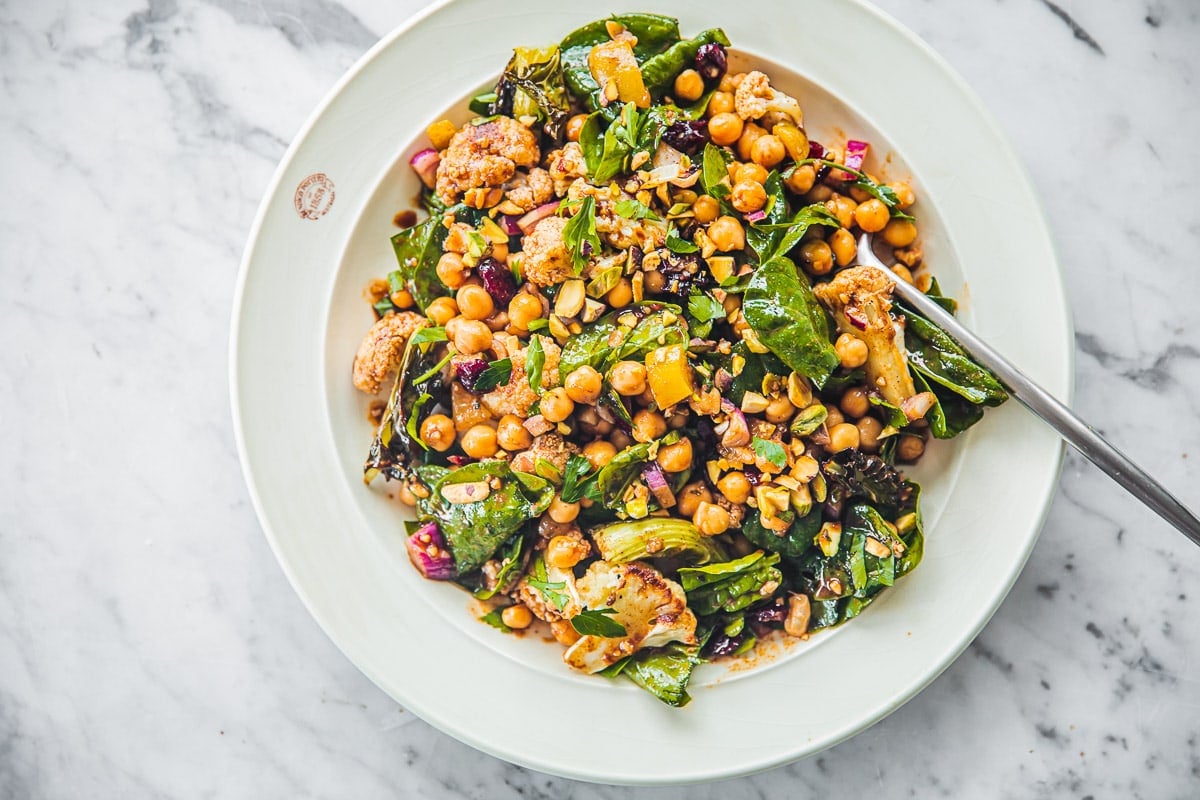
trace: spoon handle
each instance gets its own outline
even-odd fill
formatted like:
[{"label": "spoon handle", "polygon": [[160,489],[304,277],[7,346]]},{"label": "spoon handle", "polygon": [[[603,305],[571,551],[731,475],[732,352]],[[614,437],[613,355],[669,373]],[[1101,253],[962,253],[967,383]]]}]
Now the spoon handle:
[{"label": "spoon handle", "polygon": [[865,235],[859,243],[860,263],[883,270],[895,285],[895,292],[907,304],[941,328],[956,341],[980,364],[992,372],[1009,390],[1010,394],[1057,431],[1062,438],[1129,492],[1169,522],[1194,543],[1200,546],[1200,521],[1157,481],[1106,440],[1065,405],[1032,380],[989,345],[965,327],[952,315],[914,286],[902,280],[874,256],[869,238]]}]

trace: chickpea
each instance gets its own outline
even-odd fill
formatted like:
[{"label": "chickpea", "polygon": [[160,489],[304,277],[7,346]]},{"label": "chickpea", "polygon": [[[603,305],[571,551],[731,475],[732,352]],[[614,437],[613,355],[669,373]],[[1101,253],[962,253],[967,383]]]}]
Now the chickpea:
[{"label": "chickpea", "polygon": [[829,431],[836,426],[844,422],[844,417],[840,409],[832,405],[826,406],[827,416],[824,424]]},{"label": "chickpea", "polygon": [[684,486],[677,495],[677,512],[684,517],[691,517],[695,514],[701,503],[711,503],[713,497],[707,486],[701,481],[694,481]]},{"label": "chickpea", "polygon": [[717,483],[717,488],[729,502],[736,504],[742,504],[747,501],[751,493],[751,485],[744,473],[739,471],[726,473]]},{"label": "chickpea", "polygon": [[408,483],[401,483],[398,490],[398,499],[403,503],[409,506],[415,506],[417,503],[417,499]]},{"label": "chickpea", "polygon": [[769,176],[768,170],[761,165],[756,163],[751,162],[749,163],[740,163],[735,167],[734,182],[751,181],[764,184]]},{"label": "chickpea", "polygon": [[751,147],[751,159],[756,163],[766,168],[774,167],[783,161],[786,156],[786,151],[781,139],[771,134],[765,134],[754,141]]},{"label": "chickpea", "polygon": [[871,453],[877,452],[879,448],[879,436],[883,428],[882,423],[876,418],[872,416],[864,416],[856,423],[859,433],[860,445],[860,449],[866,452]]},{"label": "chickpea", "polygon": [[725,146],[731,145],[738,141],[743,134],[744,123],[736,114],[728,112],[722,112],[714,115],[710,118],[708,125],[708,131],[710,138],[714,144]]},{"label": "chickpea", "polygon": [[575,404],[568,394],[567,390],[562,387],[556,387],[545,393],[541,398],[540,409],[542,415],[547,421],[556,423],[564,421],[573,413]]},{"label": "chickpea", "polygon": [[468,319],[475,320],[484,320],[492,316],[495,310],[494,302],[490,294],[482,286],[473,284],[465,284],[458,291],[456,295],[456,302],[462,315]]},{"label": "chickpea", "polygon": [[566,647],[574,645],[581,637],[568,620],[558,620],[550,624],[551,632],[557,642]]},{"label": "chickpea", "polygon": [[728,252],[745,249],[745,232],[741,222],[731,215],[724,215],[712,222],[708,229],[708,237],[719,251]]},{"label": "chickpea", "polygon": [[906,210],[916,202],[915,194],[912,189],[907,183],[901,182],[891,182],[886,185],[896,194],[897,202],[897,207],[902,210]]},{"label": "chickpea", "polygon": [[813,240],[802,245],[800,249],[800,258],[806,268],[815,275],[824,275],[831,271],[833,263],[832,251],[829,245],[821,240]]},{"label": "chickpea", "polygon": [[476,459],[488,458],[495,455],[498,449],[497,440],[497,430],[486,424],[476,424],[463,433],[460,444],[464,452],[469,456]]},{"label": "chickpea", "polygon": [[461,316],[457,316],[445,323],[445,330],[447,337],[452,342],[457,331],[462,322],[466,321],[466,318]]},{"label": "chickpea", "polygon": [[891,219],[883,229],[883,238],[886,243],[894,247],[907,247],[915,241],[917,234],[916,226],[909,220],[897,219]]},{"label": "chickpea", "polygon": [[890,216],[887,206],[880,199],[872,198],[858,205],[854,212],[854,220],[864,232],[877,232],[883,229],[888,223]]},{"label": "chickpea", "polygon": [[541,318],[543,312],[543,308],[538,297],[527,292],[520,292],[513,297],[508,306],[508,312],[509,322],[520,331],[527,331],[530,323],[535,320]]},{"label": "chickpea", "polygon": [[734,112],[735,108],[734,96],[731,92],[718,90],[711,96],[706,112],[710,118],[721,113],[729,113]]},{"label": "chickpea", "polygon": [[565,131],[568,141],[574,142],[578,142],[582,128],[586,122],[588,115],[581,113],[573,116],[568,120]]},{"label": "chickpea", "polygon": [[594,403],[602,391],[602,378],[599,372],[589,365],[584,365],[569,373],[564,382],[564,388],[569,398],[576,403]]},{"label": "chickpea", "polygon": [[718,87],[721,92],[729,93],[732,98],[738,84],[734,81],[734,75],[727,72],[721,79],[718,85]]},{"label": "chickpea", "polygon": [[838,217],[840,224],[842,228],[850,228],[854,223],[854,212],[857,206],[852,199],[843,195],[835,193],[825,204],[828,211]]},{"label": "chickpea", "polygon": [[457,289],[463,285],[467,276],[467,271],[461,255],[450,252],[442,254],[437,264],[436,269],[438,277],[444,285],[453,290]]},{"label": "chickpea", "polygon": [[453,318],[458,315],[458,310],[457,305],[453,299],[448,297],[440,297],[433,300],[426,309],[426,315],[435,325],[444,326]]},{"label": "chickpea", "polygon": [[737,141],[737,154],[741,161],[752,161],[752,149],[755,142],[763,136],[767,135],[766,130],[752,122],[745,125],[743,130]]},{"label": "chickpea", "polygon": [[435,450],[441,452],[448,450],[455,442],[455,430],[453,422],[449,417],[443,414],[433,414],[422,422],[419,431],[422,439],[426,445]]},{"label": "chickpea", "polygon": [[702,195],[692,204],[692,210],[695,216],[696,221],[702,224],[706,224],[713,221],[720,215],[720,207],[718,201],[714,198],[708,195]]},{"label": "chickpea", "polygon": [[860,339],[848,333],[841,333],[833,346],[842,366],[848,369],[854,369],[863,365],[867,360],[869,351],[867,345]]},{"label": "chickpea", "polygon": [[380,301],[390,293],[390,284],[388,280],[380,278],[375,278],[370,281],[365,290],[366,299],[372,304]]},{"label": "chickpea", "polygon": [[858,447],[860,442],[858,429],[854,424],[846,423],[841,423],[830,429],[829,434],[830,441],[828,447],[831,452],[837,452]]},{"label": "chickpea", "polygon": [[572,522],[577,518],[580,511],[580,504],[577,502],[567,502],[563,501],[560,495],[555,495],[548,509],[549,516],[556,522],[564,524]]},{"label": "chickpea", "polygon": [[393,305],[400,309],[407,309],[412,307],[415,303],[414,299],[409,291],[404,288],[395,292],[390,293],[389,298]]},{"label": "chickpea", "polygon": [[765,206],[767,197],[766,192],[762,184],[752,181],[740,181],[734,185],[730,197],[730,202],[739,212],[748,213],[760,210]]},{"label": "chickpea", "polygon": [[609,435],[609,440],[616,450],[624,450],[633,444],[633,438],[623,430],[615,429]]},{"label": "chickpea", "polygon": [[730,527],[731,519],[729,512],[720,506],[710,502],[701,501],[698,506],[693,516],[693,522],[701,534],[705,536],[714,536],[722,534]]},{"label": "chickpea", "polygon": [[658,464],[665,472],[672,473],[682,472],[691,467],[693,459],[693,450],[691,440],[685,437],[675,443],[660,448],[656,459]]},{"label": "chickpea", "polygon": [[839,228],[830,235],[828,241],[835,260],[838,266],[847,266],[854,261],[857,251],[857,245],[853,236],[847,229]]},{"label": "chickpea", "polygon": [[507,414],[500,418],[497,426],[496,435],[497,441],[500,447],[509,452],[515,452],[524,450],[532,446],[533,438],[529,431],[525,428],[521,419],[515,415]]},{"label": "chickpea", "polygon": [[482,321],[468,319],[460,322],[457,327],[453,339],[455,348],[464,355],[474,355],[491,348],[493,338],[491,329]]},{"label": "chickpea", "polygon": [[505,330],[509,327],[509,318],[506,311],[497,311],[487,318],[485,322],[493,333]]},{"label": "chickpea", "polygon": [[814,185],[810,191],[803,198],[805,202],[809,204],[826,202],[832,197],[834,193],[831,187],[823,183]]},{"label": "chickpea", "polygon": [[692,102],[699,99],[704,92],[704,82],[699,73],[693,69],[685,69],[676,76],[674,83],[674,92],[677,99]]},{"label": "chickpea", "polygon": [[857,419],[865,416],[871,408],[866,389],[860,386],[850,388],[843,393],[839,406],[843,413],[848,417]]},{"label": "chickpea", "polygon": [[906,435],[902,435],[897,445],[896,455],[899,460],[907,462],[913,462],[919,459],[923,455],[925,448],[925,441],[921,436],[904,434]]},{"label": "chickpea", "polygon": [[647,389],[647,373],[644,364],[634,361],[620,361],[611,369],[610,381],[614,389],[622,396],[634,396],[642,394]]},{"label": "chickpea", "polygon": [[593,469],[598,469],[609,463],[616,454],[616,448],[610,441],[598,440],[585,445],[582,451],[582,455],[588,460]]},{"label": "chickpea", "polygon": [[779,424],[788,421],[794,414],[796,410],[786,395],[771,399],[763,415],[769,423]]},{"label": "chickpea", "polygon": [[504,608],[501,612],[501,621],[508,627],[514,629],[523,629],[528,627],[532,623],[533,615],[525,605],[519,604]]},{"label": "chickpea", "polygon": [[637,442],[648,442],[661,437],[668,431],[665,419],[661,413],[642,409],[634,414],[632,420],[632,435]]},{"label": "chickpea", "polygon": [[803,195],[808,193],[812,189],[815,182],[816,173],[812,164],[805,164],[797,167],[785,181],[785,186],[797,195]]},{"label": "chickpea", "polygon": [[894,273],[904,281],[910,284],[915,283],[911,272],[907,267],[902,264],[894,264],[891,268]]},{"label": "chickpea", "polygon": [[666,288],[667,284],[667,280],[664,274],[658,270],[651,270],[643,273],[643,285],[646,292],[652,294],[657,294],[663,292]]},{"label": "chickpea", "polygon": [[622,308],[630,304],[633,300],[632,285],[629,279],[623,277],[618,282],[606,295],[606,302],[613,308]]},{"label": "chickpea", "polygon": [[634,399],[636,403],[643,407],[647,407],[654,402],[654,395],[651,389],[649,387]]}]

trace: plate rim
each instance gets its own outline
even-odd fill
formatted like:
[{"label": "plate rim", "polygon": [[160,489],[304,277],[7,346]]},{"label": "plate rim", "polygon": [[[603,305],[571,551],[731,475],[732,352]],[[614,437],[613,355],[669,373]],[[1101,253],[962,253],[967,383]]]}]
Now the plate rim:
[{"label": "plate rim", "polygon": [[[277,563],[317,626],[351,664],[391,698],[392,693],[382,687],[389,682],[355,660],[341,642],[284,555],[282,545],[268,515],[251,465],[240,402],[239,345],[247,282],[268,213],[280,192],[283,180],[312,130],[341,94],[377,56],[414,27],[460,0],[437,0],[413,14],[380,38],[334,83],[295,134],[268,183],[253,220],[239,266],[233,298],[229,346],[229,385],[234,437],[241,469],[253,509]],[[746,776],[818,754],[877,724],[925,689],[962,655],[998,610],[1020,576],[1040,537],[1058,487],[1064,462],[1065,444],[1059,441],[1050,479],[1037,497],[1027,498],[1040,504],[1036,526],[1006,580],[990,593],[987,612],[965,629],[950,653],[905,691],[893,695],[872,712],[830,734],[813,750],[797,745],[791,754],[763,758],[733,770],[717,768],[697,771],[681,780],[674,776],[636,777],[575,771],[508,749],[496,748],[464,728],[453,728],[430,721],[439,716],[425,713],[425,704],[408,697],[401,705],[447,735],[494,757],[548,774],[586,782],[647,786],[688,785]],[[986,126],[1011,164],[1016,166],[1034,204],[1029,219],[1036,222],[1039,236],[1048,244],[1052,257],[1048,276],[1062,312],[1060,333],[1068,344],[1064,352],[1065,384],[1059,398],[1069,405],[1074,399],[1076,358],[1072,312],[1066,294],[1059,252],[1043,203],[1028,168],[990,111],[964,78],[930,45],[891,15],[865,0],[842,0],[873,16],[925,55],[946,76]]]}]

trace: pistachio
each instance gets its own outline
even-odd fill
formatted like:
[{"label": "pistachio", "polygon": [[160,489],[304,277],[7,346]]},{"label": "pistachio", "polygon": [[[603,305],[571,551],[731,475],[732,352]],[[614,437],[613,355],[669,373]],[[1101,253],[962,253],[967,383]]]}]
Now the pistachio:
[{"label": "pistachio", "polygon": [[555,314],[564,319],[576,316],[584,307],[586,297],[585,286],[583,279],[573,278],[563,282],[556,297],[554,307]]},{"label": "pistachio", "polygon": [[552,314],[549,318],[548,330],[561,346],[570,338],[570,332],[566,325],[565,321],[556,314]]},{"label": "pistachio", "polygon": [[789,428],[792,435],[797,437],[810,436],[824,424],[828,413],[825,406],[819,403],[815,403],[802,409],[792,420]]},{"label": "pistachio", "polygon": [[769,404],[767,398],[760,394],[750,391],[746,391],[743,396],[741,404],[741,410],[746,413],[760,413],[766,410]]},{"label": "pistachio", "polygon": [[586,298],[581,318],[583,323],[589,323],[593,322],[603,315],[606,308],[604,304],[590,298]]},{"label": "pistachio", "polygon": [[793,371],[788,377],[787,388],[787,392],[789,400],[796,408],[802,409],[808,407],[812,402],[812,390],[807,378]]},{"label": "pistachio", "polygon": [[867,553],[877,558],[886,558],[892,554],[891,548],[873,537],[868,536],[865,541],[865,549]]},{"label": "pistachio", "polygon": [[813,508],[813,501],[811,492],[807,485],[801,485],[790,493],[791,506],[798,517],[803,517],[810,513]]},{"label": "pistachio", "polygon": [[821,550],[826,557],[833,557],[838,551],[842,533],[842,527],[840,523],[834,522],[825,522],[820,529],[814,538],[814,542]]}]

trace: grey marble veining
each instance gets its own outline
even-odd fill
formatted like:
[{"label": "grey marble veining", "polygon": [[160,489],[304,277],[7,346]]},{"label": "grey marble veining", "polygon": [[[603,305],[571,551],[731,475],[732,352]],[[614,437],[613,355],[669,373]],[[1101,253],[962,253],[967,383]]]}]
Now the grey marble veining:
[{"label": "grey marble veining", "polygon": [[[617,789],[548,778],[484,756],[413,719],[362,677],[310,620],[267,549],[243,486],[232,439],[226,375],[227,325],[237,264],[257,203],[279,158],[313,105],[366,48],[423,3],[118,0],[109,3],[21,2],[0,3],[0,423],[0,798],[133,797],[319,797],[576,798],[682,797],[684,791]],[[1059,244],[1077,332],[1077,409],[1195,507],[1200,506],[1200,248],[1199,157],[1200,6],[1189,0],[1107,3],[1036,0],[888,0],[879,3],[938,49],[977,91],[1016,145],[1039,187]],[[817,757],[751,778],[687,790],[693,798],[816,796],[1183,798],[1200,793],[1200,553],[1072,454],[1039,545],[1010,597],[971,648],[921,695],[873,729]]]}]

